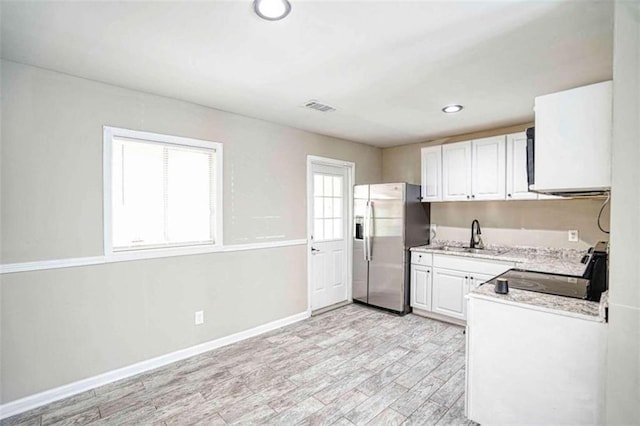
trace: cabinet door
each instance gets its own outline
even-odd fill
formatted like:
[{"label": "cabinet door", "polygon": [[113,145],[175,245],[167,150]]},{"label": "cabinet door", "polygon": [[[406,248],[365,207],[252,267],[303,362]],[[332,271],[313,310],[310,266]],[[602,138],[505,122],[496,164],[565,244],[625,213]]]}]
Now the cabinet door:
[{"label": "cabinet door", "polygon": [[469,273],[469,291],[473,290],[473,289],[478,287],[482,284],[490,280],[495,277],[495,275],[476,273],[471,272],[473,273]]},{"label": "cabinet door", "polygon": [[433,280],[432,285],[433,289],[432,300],[432,311],[444,315],[464,320],[466,316],[466,302],[464,297],[468,291],[468,273],[458,271],[434,268],[433,271]]},{"label": "cabinet door", "polygon": [[506,177],[506,191],[507,200],[517,200],[538,199],[537,194],[528,190],[527,169],[527,140],[525,132],[507,135],[507,157],[506,166],[507,170]]},{"label": "cabinet door", "polygon": [[429,202],[438,201],[442,201],[442,146],[437,146],[433,147],[421,148],[421,191],[422,201]]},{"label": "cabinet door", "polygon": [[612,99],[612,81],[607,81],[535,98],[535,190],[586,190],[610,188],[611,184]]},{"label": "cabinet door", "polygon": [[411,265],[411,305],[412,307],[427,311],[431,311],[432,276],[432,268],[418,265]]},{"label": "cabinet door", "polygon": [[472,199],[477,200],[505,200],[505,194],[506,164],[505,141],[505,136],[492,137],[475,140],[472,143]]},{"label": "cabinet door", "polygon": [[446,201],[452,201],[469,200],[471,197],[471,142],[461,142],[452,144],[443,145],[442,150],[442,174],[443,194],[442,199]]}]

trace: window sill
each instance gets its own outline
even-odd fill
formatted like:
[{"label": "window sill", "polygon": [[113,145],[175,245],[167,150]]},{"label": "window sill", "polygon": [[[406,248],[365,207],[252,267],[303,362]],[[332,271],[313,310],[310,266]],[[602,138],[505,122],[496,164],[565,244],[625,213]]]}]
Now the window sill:
[{"label": "window sill", "polygon": [[104,257],[109,261],[122,261],[148,259],[190,255],[204,254],[224,251],[224,247],[220,244],[208,244],[206,245],[198,245],[174,247],[138,249],[115,251],[108,252]]}]

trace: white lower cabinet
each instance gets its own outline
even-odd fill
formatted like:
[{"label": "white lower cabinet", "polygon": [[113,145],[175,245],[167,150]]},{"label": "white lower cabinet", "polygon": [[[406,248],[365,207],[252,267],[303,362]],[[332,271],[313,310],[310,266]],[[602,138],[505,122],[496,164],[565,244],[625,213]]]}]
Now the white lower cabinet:
[{"label": "white lower cabinet", "polygon": [[467,316],[467,302],[466,295],[474,288],[515,266],[511,263],[464,258],[457,256],[435,255],[431,258],[429,254],[426,262],[414,252],[412,256],[411,273],[411,306],[421,311],[432,313],[435,318],[450,318],[458,321],[465,321]]},{"label": "white lower cabinet", "polygon": [[432,268],[428,266],[416,265],[411,265],[411,306],[426,311],[431,311],[432,295]]},{"label": "white lower cabinet", "polygon": [[607,324],[571,316],[566,313],[498,300],[475,297],[471,295],[468,302],[466,361],[466,414],[469,419],[484,425],[605,425],[605,381]]},{"label": "white lower cabinet", "polygon": [[436,313],[459,319],[464,320],[466,316],[466,302],[464,297],[468,291],[468,274],[458,271],[442,269],[434,269],[432,311]]},{"label": "white lower cabinet", "polygon": [[[475,272],[470,272],[469,277],[470,275],[469,282],[469,290],[471,290],[490,280],[497,275],[479,273]],[[509,268],[504,270],[504,272],[512,267],[510,265]]]},{"label": "white lower cabinet", "polygon": [[[432,286],[433,288],[432,307],[432,311],[444,315],[454,318],[465,320],[467,315],[466,308],[467,304],[465,296],[474,288],[493,278],[496,275],[485,274],[473,272],[443,269],[435,268],[433,274],[434,274]],[[511,268],[509,266],[505,271]]]}]

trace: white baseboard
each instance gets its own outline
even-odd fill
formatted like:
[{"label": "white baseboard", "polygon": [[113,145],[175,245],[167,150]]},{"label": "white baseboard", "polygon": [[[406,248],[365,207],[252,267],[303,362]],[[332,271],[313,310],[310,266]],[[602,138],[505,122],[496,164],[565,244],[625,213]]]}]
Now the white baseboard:
[{"label": "white baseboard", "polygon": [[434,312],[426,311],[412,307],[412,313],[416,315],[429,318],[438,320],[444,322],[455,324],[455,325],[466,326],[466,321],[440,314]]},{"label": "white baseboard", "polygon": [[121,368],[45,391],[0,405],[0,419],[7,418],[73,395],[110,383],[136,375],[181,360],[215,349],[244,340],[305,319],[309,317],[309,312],[303,312],[224,337],[183,349]]}]

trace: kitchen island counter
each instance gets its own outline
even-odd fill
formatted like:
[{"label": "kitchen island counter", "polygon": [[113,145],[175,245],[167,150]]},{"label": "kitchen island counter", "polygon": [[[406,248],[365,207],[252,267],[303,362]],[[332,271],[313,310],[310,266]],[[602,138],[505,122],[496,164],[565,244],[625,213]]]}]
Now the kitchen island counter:
[{"label": "kitchen island counter", "polygon": [[601,302],[591,301],[524,290],[511,288],[507,294],[499,294],[494,291],[494,284],[487,283],[471,290],[467,297],[472,298],[488,299],[500,303],[515,305],[519,305],[526,308],[558,314],[591,321],[605,322],[605,312],[606,296],[604,293]]},{"label": "kitchen island counter", "polygon": [[481,424],[569,424],[592,425],[604,424],[604,399],[606,360],[606,337],[607,325],[598,310],[599,303],[515,289],[510,289],[507,295],[495,294],[493,284],[485,284],[468,293],[466,381],[466,406],[468,418]]}]

